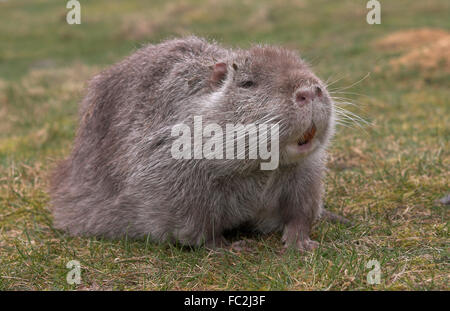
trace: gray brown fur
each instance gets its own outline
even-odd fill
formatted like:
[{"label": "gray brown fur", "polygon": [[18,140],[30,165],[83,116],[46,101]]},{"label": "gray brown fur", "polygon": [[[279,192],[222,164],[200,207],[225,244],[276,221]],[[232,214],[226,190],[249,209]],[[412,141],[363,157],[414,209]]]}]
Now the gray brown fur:
[{"label": "gray brown fur", "polygon": [[[283,231],[283,242],[302,250],[314,248],[317,244],[309,238],[311,226],[321,213],[326,149],[334,130],[333,104],[322,83],[296,53],[279,47],[256,46],[248,50],[228,49],[196,37],[187,37],[144,47],[122,61],[94,77],[80,106],[79,125],[71,155],[56,168],[51,181],[51,203],[55,227],[74,235],[99,236],[110,238],[150,236],[156,242],[175,241],[188,245],[216,245],[222,241],[222,232],[246,222],[252,223],[255,229],[262,232]],[[193,115],[202,115],[204,124],[210,121],[220,124],[235,123],[280,122],[280,167],[272,171],[259,170],[259,160],[176,160],[171,157],[170,150],[173,139],[170,134],[172,126],[183,121],[190,122]],[[287,160],[282,143],[307,130],[313,118],[321,145],[310,154],[294,162]],[[320,85],[324,91],[324,100],[308,108],[300,109],[292,102],[293,91],[305,85]],[[213,77],[214,64],[221,62],[227,65],[226,77],[217,83]],[[237,85],[249,77],[255,80],[255,87],[243,90]],[[211,97],[214,92],[220,92],[221,96]]]}]

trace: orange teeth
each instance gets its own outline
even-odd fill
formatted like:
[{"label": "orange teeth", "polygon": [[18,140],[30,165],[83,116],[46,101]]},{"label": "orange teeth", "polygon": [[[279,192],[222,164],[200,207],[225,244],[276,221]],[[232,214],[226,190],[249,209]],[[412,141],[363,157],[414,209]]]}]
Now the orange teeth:
[{"label": "orange teeth", "polygon": [[316,128],[314,124],[313,124],[309,130],[304,134],[302,138],[298,141],[298,145],[302,145],[306,144],[313,139],[316,133]]}]

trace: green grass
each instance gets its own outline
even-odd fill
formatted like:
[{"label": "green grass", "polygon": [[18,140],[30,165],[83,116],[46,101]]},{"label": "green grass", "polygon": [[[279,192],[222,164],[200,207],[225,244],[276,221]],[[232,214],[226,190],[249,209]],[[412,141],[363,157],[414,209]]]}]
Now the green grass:
[{"label": "green grass", "polygon": [[[416,66],[394,69],[389,63],[403,51],[376,48],[373,42],[395,31],[427,27],[450,30],[448,0],[412,1],[382,1],[382,25],[368,25],[365,20],[366,1],[285,0],[222,1],[203,0],[183,1],[82,1],[82,24],[72,26],[65,23],[65,1],[0,1],[0,290],[103,289],[178,289],[357,290],[377,289],[400,290],[449,290],[448,208],[434,201],[449,192],[450,74],[446,67],[425,70]],[[279,234],[256,238],[249,242],[250,250],[241,252],[229,251],[215,252],[202,249],[188,250],[178,247],[125,239],[117,241],[69,237],[53,229],[51,216],[48,210],[47,175],[55,161],[69,153],[76,126],[77,104],[82,97],[85,82],[102,68],[119,60],[143,44],[192,32],[232,46],[248,47],[253,41],[278,44],[299,50],[322,79],[339,80],[331,88],[344,88],[353,84],[370,72],[370,76],[338,94],[357,103],[351,110],[367,119],[372,124],[361,129],[357,125],[339,128],[332,146],[326,184],[326,202],[329,209],[352,219],[358,225],[349,228],[322,222],[315,226],[312,237],[321,242],[320,248],[306,255],[291,251],[283,253]],[[66,263],[75,258],[82,266],[81,285],[68,285]],[[381,268],[381,284],[368,285],[366,263],[371,259],[379,260]]]}]

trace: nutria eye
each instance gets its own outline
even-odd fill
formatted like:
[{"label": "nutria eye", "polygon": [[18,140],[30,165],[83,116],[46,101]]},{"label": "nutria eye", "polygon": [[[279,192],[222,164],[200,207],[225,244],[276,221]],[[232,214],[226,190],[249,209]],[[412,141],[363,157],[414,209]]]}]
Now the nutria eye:
[{"label": "nutria eye", "polygon": [[246,81],[242,83],[241,82],[240,87],[246,88],[249,88],[254,85],[254,82],[252,81]]}]

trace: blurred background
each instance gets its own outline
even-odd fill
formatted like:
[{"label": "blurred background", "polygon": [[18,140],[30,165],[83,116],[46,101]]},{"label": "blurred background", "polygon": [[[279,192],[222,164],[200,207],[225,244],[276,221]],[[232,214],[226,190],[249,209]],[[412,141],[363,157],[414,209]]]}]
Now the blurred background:
[{"label": "blurred background", "polygon": [[[26,154],[46,153],[61,143],[58,136],[71,137],[76,107],[87,79],[102,68],[117,61],[147,43],[156,43],[166,38],[194,34],[215,40],[226,45],[246,48],[253,43],[279,44],[299,51],[323,80],[333,83],[332,88],[344,88],[356,84],[337,96],[369,106],[379,114],[387,106],[391,110],[394,103],[399,113],[404,107],[400,98],[406,92],[433,89],[432,94],[419,93],[413,104],[419,105],[418,101],[427,102],[420,108],[430,112],[427,117],[431,118],[445,115],[444,106],[430,105],[429,100],[442,100],[449,81],[449,26],[449,2],[444,0],[416,1],[409,0],[381,1],[381,24],[369,25],[366,20],[367,10],[365,0],[242,0],[221,1],[217,0],[183,0],[121,1],[113,0],[81,1],[81,24],[69,25],[65,18],[70,10],[66,8],[67,1],[35,0],[1,0],[0,8],[0,160],[5,162],[5,153],[14,151],[22,145],[17,142],[11,142],[12,136],[26,140],[31,135],[29,143],[34,145],[30,150],[22,150]],[[393,118],[405,118],[413,107],[408,107],[403,114],[397,113]],[[372,120],[378,118],[370,110],[362,114]],[[368,72],[370,76],[359,82]],[[56,135],[51,140],[47,135]]]},{"label": "blurred background", "polygon": [[[369,25],[366,20],[366,0],[150,0],[81,0],[81,24],[69,25],[66,20],[68,0],[0,0],[0,253],[0,288],[67,288],[64,278],[64,264],[71,254],[84,253],[83,264],[90,271],[91,285],[101,281],[109,286],[123,288],[321,289],[366,289],[364,260],[373,254],[383,263],[383,289],[448,289],[448,256],[444,255],[448,238],[448,210],[435,201],[449,192],[450,83],[450,2],[446,0],[381,0],[381,24]],[[330,90],[339,106],[348,110],[345,126],[340,126],[330,151],[329,172],[327,176],[327,206],[334,211],[366,224],[364,228],[345,231],[321,225],[313,236],[324,244],[316,265],[297,257],[291,262],[263,252],[260,261],[250,256],[237,273],[239,282],[229,283],[235,276],[233,265],[215,258],[207,270],[197,271],[198,254],[172,253],[170,257],[165,249],[154,249],[152,256],[181,267],[171,270],[161,269],[146,286],[135,280],[134,267],[118,268],[113,264],[114,256],[142,256],[142,245],[107,244],[116,254],[99,258],[95,252],[105,246],[89,240],[64,238],[53,231],[47,207],[46,177],[53,163],[69,153],[77,122],[77,107],[88,79],[103,68],[116,62],[145,44],[194,33],[228,46],[246,48],[255,43],[275,44],[298,50],[319,76],[330,84]],[[110,279],[100,272],[107,265],[115,277]],[[277,247],[278,239],[269,240],[269,247]],[[190,270],[191,279],[182,278]],[[368,122],[360,121],[354,113]],[[85,254],[89,248],[91,257]]]}]

